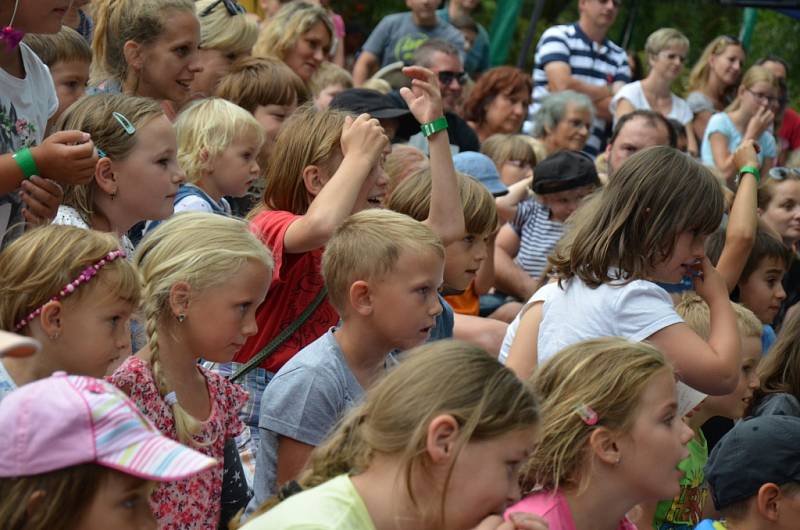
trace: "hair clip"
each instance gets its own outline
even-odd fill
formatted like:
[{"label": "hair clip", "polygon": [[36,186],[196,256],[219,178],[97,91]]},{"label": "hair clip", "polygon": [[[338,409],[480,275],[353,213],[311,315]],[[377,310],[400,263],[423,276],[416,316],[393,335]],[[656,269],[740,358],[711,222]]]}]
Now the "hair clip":
[{"label": "hair clip", "polygon": [[580,404],[575,407],[575,411],[579,416],[584,423],[590,426],[596,425],[599,420],[597,413],[589,406],[585,404]]},{"label": "hair clip", "polygon": [[124,115],[120,113],[115,111],[116,112],[112,112],[112,115],[118,122],[123,128],[127,134],[132,135],[136,132],[136,128]]},{"label": "hair clip", "polygon": [[107,156],[107,154],[103,150],[98,147],[95,146],[96,151],[99,157],[102,158],[106,158]]}]

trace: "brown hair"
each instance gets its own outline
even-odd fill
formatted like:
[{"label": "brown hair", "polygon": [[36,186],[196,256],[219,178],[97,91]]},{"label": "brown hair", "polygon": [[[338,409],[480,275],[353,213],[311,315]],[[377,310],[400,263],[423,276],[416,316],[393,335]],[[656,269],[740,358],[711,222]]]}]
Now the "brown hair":
[{"label": "brown hair", "polygon": [[46,65],[50,67],[59,62],[80,61],[91,63],[92,59],[92,50],[81,34],[64,24],[56,34],[27,34],[23,40]]},{"label": "brown hair", "polygon": [[800,401],[800,312],[797,312],[784,322],[782,329],[766,356],[759,365],[758,372],[761,383],[759,388],[755,390],[752,402],[752,407],[769,394],[784,393],[790,394]]},{"label": "brown hair", "polygon": [[238,105],[251,113],[255,113],[258,106],[275,105],[290,105],[294,102],[299,104],[306,100],[308,96],[306,87],[300,78],[287,66],[281,60],[273,58],[264,58],[246,57],[238,60],[233,64],[230,70],[219,82],[216,88],[215,95]]},{"label": "brown hair", "polygon": [[293,1],[283,6],[262,28],[252,51],[254,57],[274,57],[282,60],[302,35],[309,31],[318,23],[322,23],[330,35],[330,43],[326,52],[326,56],[332,48],[335,40],[335,32],[329,16],[323,7],[303,1]]},{"label": "brown hair", "polygon": [[530,100],[533,82],[530,76],[518,68],[509,66],[499,66],[486,71],[478,80],[464,105],[464,116],[466,120],[480,124],[484,121],[487,108],[499,93],[508,96],[518,92],[524,91],[526,95],[526,106],[530,104]]},{"label": "brown hair", "polygon": [[384,165],[384,170],[389,178],[389,185],[387,191],[387,196],[404,180],[408,177],[422,170],[429,168],[430,163],[428,157],[419,149],[413,146],[406,144],[393,144],[391,153],[386,158]]}]

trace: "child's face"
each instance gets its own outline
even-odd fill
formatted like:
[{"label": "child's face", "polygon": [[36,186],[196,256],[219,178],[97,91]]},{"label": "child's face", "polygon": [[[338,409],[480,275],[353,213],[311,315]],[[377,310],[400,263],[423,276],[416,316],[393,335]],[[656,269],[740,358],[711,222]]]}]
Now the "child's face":
[{"label": "child's face", "polygon": [[198,61],[203,70],[196,73],[193,80],[190,84],[192,98],[204,98],[212,96],[220,79],[230,71],[231,66],[242,54],[225,50],[209,48],[198,50]]},{"label": "child's face", "polygon": [[288,50],[283,60],[305,83],[308,83],[324,60],[325,60],[331,45],[331,37],[326,26],[321,22],[317,22],[310,30],[299,36],[293,48]]},{"label": "child's face", "polygon": [[501,181],[507,186],[508,186],[532,176],[533,172],[531,163],[527,160],[508,160],[502,164],[499,172]]},{"label": "child's face", "polygon": [[[14,27],[27,33],[53,34],[59,31],[62,24],[62,20],[71,4],[71,0],[37,0],[27,2],[21,1],[15,19]],[[14,9],[14,2],[3,2],[4,6],[0,10],[3,16],[4,24],[10,20]]]},{"label": "child's face", "polygon": [[488,256],[488,235],[466,234],[465,237],[446,246],[445,252],[446,256],[444,276],[444,284],[449,290],[464,291],[475,278],[482,263]]},{"label": "child's face", "polygon": [[754,114],[762,108],[770,109],[773,101],[777,100],[777,90],[769,83],[765,81],[760,81],[753,84],[751,87],[747,88],[742,85],[740,86],[739,93],[742,103],[742,107],[749,113]]},{"label": "child's face", "polygon": [[156,529],[157,523],[149,504],[150,492],[153,486],[145,480],[112,470],[93,498],[76,528],[83,530],[106,530],[110,528],[117,530],[133,530]]},{"label": "child's face", "polygon": [[683,474],[677,467],[680,462],[689,455],[686,445],[694,434],[677,414],[676,384],[674,375],[669,371],[663,370],[651,379],[643,393],[638,407],[638,411],[630,431],[621,436],[617,442],[621,458],[617,468],[625,475],[625,479],[630,489],[637,491],[643,500],[656,500],[674,497],[679,491],[679,480]]},{"label": "child's face", "polygon": [[387,143],[385,146],[379,162],[375,164],[363,184],[354,206],[353,213],[354,213],[370,208],[381,208],[386,195],[389,179],[384,169],[385,159],[391,152],[391,144]]},{"label": "child's face", "polygon": [[554,193],[542,194],[538,196],[541,203],[548,207],[551,213],[550,220],[561,222],[565,222],[580,205],[582,200],[594,190],[594,186],[588,185],[573,189]]},{"label": "child's face", "polygon": [[758,266],[746,280],[739,283],[740,297],[740,302],[754,313],[763,324],[771,324],[780,308],[781,304],[786,297],[786,293],[783,288],[782,281],[786,269],[783,261],[778,258],[766,256],[760,261]]},{"label": "child's face", "polygon": [[650,279],[668,283],[677,283],[681,281],[683,277],[692,275],[692,267],[696,262],[704,257],[704,247],[706,236],[705,234],[699,234],[689,231],[685,231],[678,236],[676,243],[672,251],[671,255],[655,266],[653,270],[650,274]]},{"label": "child's face", "polygon": [[441,257],[431,251],[416,253],[404,250],[400,255],[393,269],[381,278],[369,282],[373,308],[371,316],[373,328],[385,341],[387,349],[410,349],[425,342],[435,324],[436,316],[443,312],[437,294],[443,280],[444,263]]},{"label": "child's face", "polygon": [[331,101],[336,95],[345,90],[344,86],[338,83],[336,84],[330,85],[321,90],[315,100],[315,104],[318,109],[323,110],[327,109],[329,106]]},{"label": "child's face", "polygon": [[257,160],[260,145],[257,137],[237,137],[228,147],[213,160],[210,175],[203,179],[203,184],[208,183],[210,194],[217,202],[222,196],[243,197],[251,185],[259,177],[260,169]]},{"label": "child's face", "polygon": [[197,293],[191,293],[185,315],[187,319],[177,327],[182,338],[190,350],[205,359],[214,362],[229,362],[249,337],[255,334],[258,328],[255,318],[256,309],[265,299],[271,279],[268,269],[261,263],[254,260],[248,260],[224,282]]},{"label": "child's face", "polygon": [[485,518],[494,514],[502,514],[507,507],[519,500],[521,494],[518,482],[520,467],[527,459],[533,448],[536,438],[536,428],[530,427],[509,432],[499,436],[482,441],[473,441],[466,444],[458,455],[452,469],[452,473],[446,493],[444,511],[445,528],[453,529],[474,528]]},{"label": "child's face", "polygon": [[132,225],[141,220],[162,220],[173,214],[173,202],[179,186],[185,179],[185,175],[179,166],[176,158],[177,144],[175,130],[167,118],[163,115],[149,121],[135,132],[136,143],[128,157],[120,161],[112,161],[111,169],[114,173],[117,187],[115,199],[108,206],[116,211],[118,217],[123,218]]},{"label": "child's face", "polygon": [[771,227],[779,233],[786,243],[792,244],[800,239],[800,181],[789,179],[774,185],[774,195],[761,215],[763,220]]},{"label": "child's face", "polygon": [[296,100],[289,105],[258,105],[254,112],[254,117],[259,123],[265,131],[265,141],[261,151],[268,155],[274,143],[280,129],[285,120],[296,110]]},{"label": "child's face", "polygon": [[742,337],[742,360],[741,376],[734,392],[723,396],[708,396],[703,402],[702,409],[715,416],[722,416],[733,420],[742,418],[752,399],[754,390],[759,387],[760,381],[756,371],[761,358],[761,337]]},{"label": "child's face", "polygon": [[89,70],[90,66],[88,62],[81,60],[72,60],[68,61],[60,61],[53,64],[50,69],[58,98],[59,104],[56,114],[49,119],[53,123],[63,111],[84,95],[86,85],[89,78]]}]

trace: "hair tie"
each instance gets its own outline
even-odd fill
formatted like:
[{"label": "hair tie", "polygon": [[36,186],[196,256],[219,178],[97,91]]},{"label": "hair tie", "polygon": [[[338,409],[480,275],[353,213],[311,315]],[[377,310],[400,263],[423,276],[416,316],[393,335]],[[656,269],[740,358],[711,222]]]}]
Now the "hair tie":
[{"label": "hair tie", "polygon": [[593,426],[597,424],[599,420],[598,414],[587,404],[580,404],[575,407],[575,411],[584,423],[590,426]]},{"label": "hair tie", "polygon": [[90,281],[98,272],[102,268],[109,263],[115,260],[126,256],[125,251],[121,249],[117,249],[110,252],[97,262],[84,269],[77,277],[62,287],[56,295],[22,319],[14,326],[14,331],[18,331],[24,327],[41,314],[46,304],[56,301],[62,300],[70,295],[81,285]]}]

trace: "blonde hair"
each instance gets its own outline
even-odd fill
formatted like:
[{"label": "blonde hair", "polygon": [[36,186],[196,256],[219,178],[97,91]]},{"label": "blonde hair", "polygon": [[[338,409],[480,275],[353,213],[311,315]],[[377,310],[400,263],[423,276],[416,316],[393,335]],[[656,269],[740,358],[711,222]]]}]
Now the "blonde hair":
[{"label": "blonde hair", "polygon": [[[688,78],[687,89],[688,92],[697,91],[702,91],[703,87],[707,84],[710,73],[710,60],[712,56],[717,56],[723,53],[730,46],[737,46],[742,48],[741,43],[733,37],[727,36],[719,36],[710,42],[706,47],[692,69]],[[735,85],[726,90],[725,96],[730,97],[735,89]]]},{"label": "blonde hair", "polygon": [[362,84],[360,88],[364,89],[373,90],[380,93],[385,95],[390,93],[392,91],[392,87],[390,83],[384,79],[379,78],[371,77]]},{"label": "blonde hair", "polygon": [[302,80],[284,63],[280,60],[275,58],[265,58],[245,57],[235,61],[230,70],[219,82],[216,88],[215,95],[236,104],[254,114],[258,106],[277,105],[290,105],[299,103],[308,98],[307,90]]},{"label": "blonde hair", "polygon": [[[538,423],[538,406],[530,387],[479,347],[460,341],[438,341],[410,350],[404,360],[368,391],[362,403],[350,411],[324,443],[315,449],[299,481],[304,488],[310,488],[344,473],[357,474],[367,470],[375,454],[398,456],[403,463],[407,494],[415,507],[420,508],[420,500],[412,489],[412,473],[430,463],[425,455],[427,431],[431,421],[439,415],[451,415],[460,427],[460,440],[455,449],[455,459],[467,443],[493,439],[507,433],[532,427]],[[443,524],[442,508],[446,501],[444,494],[440,500],[438,519]],[[452,467],[441,490],[446,492]],[[431,518],[430,510],[425,507],[421,511]]]},{"label": "blonde hair", "polygon": [[[111,234],[65,225],[48,225],[27,232],[8,246],[0,255],[0,315],[0,329],[14,331],[15,324],[47,302],[88,267],[97,263],[112,251],[120,249],[120,241]],[[122,258],[113,260],[102,267],[94,278],[78,287],[66,300],[77,303],[94,292],[99,283],[103,283],[109,292],[135,306],[139,304],[140,286],[136,271],[128,260]]]},{"label": "blonde hair", "polygon": [[88,64],[92,62],[92,50],[82,35],[64,24],[56,34],[26,34],[23,40],[46,65],[50,67],[59,62],[82,61]]},{"label": "blonde hair", "polygon": [[[656,146],[639,151],[627,159],[607,185],[593,195],[574,213],[572,225],[549,259],[557,276],[563,280],[577,276],[592,288],[611,281],[645,279],[655,266],[671,255],[679,235],[687,230],[709,235],[719,227],[724,209],[724,200],[720,183],[706,167],[677,150],[664,146]],[[617,274],[610,272],[609,268],[618,268]]]},{"label": "blonde hair", "polygon": [[390,195],[395,188],[404,180],[408,177],[416,173],[429,168],[430,164],[428,157],[419,149],[413,146],[406,144],[393,144],[391,153],[387,155],[384,164],[384,170],[389,178],[389,183],[386,195]]},{"label": "blonde hair", "polygon": [[372,209],[353,214],[340,225],[326,245],[322,260],[322,272],[328,292],[330,302],[342,316],[347,312],[349,293],[350,288],[355,281],[362,280],[377,281],[393,271],[396,263],[404,251],[418,256],[431,252],[444,260],[444,248],[440,239],[428,226],[405,215],[389,210]]},{"label": "blonde hair", "polygon": [[[462,173],[456,172],[460,197],[464,213],[466,233],[479,235],[490,234],[497,228],[499,220],[494,198],[485,186],[475,179]],[[430,169],[426,169],[408,177],[394,189],[388,199],[386,206],[390,209],[407,215],[419,221],[424,221],[429,216],[432,181]]]},{"label": "blonde hair", "polygon": [[[778,81],[771,71],[762,66],[755,65],[749,68],[744,74],[740,83],[740,92],[742,88],[749,90],[756,84],[760,82],[767,82],[777,93],[778,87]],[[741,100],[742,96],[740,93],[729,106],[725,110],[725,112],[732,112],[738,109],[741,105]]]},{"label": "blonde hair", "polygon": [[[531,377],[536,395],[540,401],[542,418],[541,437],[526,466],[523,482],[526,491],[538,484],[550,491],[566,488],[581,490],[587,477],[582,471],[586,464],[589,439],[594,429],[601,426],[616,432],[625,432],[632,426],[642,395],[654,377],[662,373],[672,373],[672,368],[656,348],[646,343],[635,343],[622,338],[600,338],[580,342],[562,350],[543,364]],[[595,425],[588,425],[575,410],[584,405],[595,411],[600,421]]]},{"label": "blonde hair", "polygon": [[90,84],[96,85],[107,80],[124,82],[128,73],[128,67],[123,50],[126,42],[132,41],[144,46],[152,43],[166,30],[164,13],[169,10],[195,12],[193,0],[92,0],[94,25],[92,47],[95,56],[91,66]]},{"label": "blonde hair", "polygon": [[265,138],[264,130],[251,114],[242,108],[224,99],[218,98],[206,98],[193,103],[180,113],[175,123],[178,150],[177,156],[179,164],[186,174],[188,182],[195,182],[203,176],[203,171],[237,139],[246,138],[255,138],[257,143],[252,156],[258,155]]},{"label": "blonde hair", "polygon": [[201,34],[200,39],[200,47],[206,49],[216,49],[238,54],[249,54],[258,36],[258,24],[243,13],[233,15],[229,13],[223,2],[216,0],[197,0],[195,6],[198,15],[204,13],[212,4],[216,4],[211,10],[199,18]]},{"label": "blonde hair", "polygon": [[340,85],[345,89],[353,88],[353,79],[351,74],[343,68],[329,61],[325,61],[320,66],[310,80],[309,87],[314,97],[317,97],[325,88],[335,85]]},{"label": "blonde hair", "polygon": [[305,214],[313,198],[306,189],[302,175],[305,168],[311,165],[322,165],[332,174],[341,161],[340,140],[347,113],[333,109],[317,110],[309,103],[300,108],[284,123],[277,137],[265,175],[266,185],[261,206],[252,211],[251,216],[261,209],[288,211],[298,215]]},{"label": "blonde hair", "polygon": [[[163,115],[163,110],[157,101],[147,98],[118,94],[102,93],[81,98],[62,113],[55,126],[55,130],[79,130],[90,134],[95,145],[100,149],[113,161],[120,161],[125,159],[135,147],[138,138],[137,133],[152,120]],[[89,184],[65,186],[63,204],[75,208],[85,222],[89,223],[94,212],[94,196],[97,186],[93,179]],[[112,113],[121,114],[134,126],[137,132],[130,135]]]},{"label": "blonde hair", "polygon": [[[170,289],[178,282],[186,282],[194,293],[228,282],[247,262],[254,261],[262,265],[271,272],[274,266],[270,252],[249,230],[245,222],[224,216],[207,213],[181,213],[172,217],[146,235],[137,248],[134,261],[141,276],[143,291],[143,314],[151,357],[151,365],[160,394],[165,397],[171,389],[161,370],[159,355],[159,334],[170,333],[174,316],[169,306]],[[201,423],[185,411],[178,402],[172,406],[178,440],[185,444],[200,445],[191,437],[201,429]]]},{"label": "blonde hair", "polygon": [[670,47],[675,46],[683,48],[688,52],[690,45],[689,39],[682,33],[676,29],[672,28],[661,28],[650,34],[647,39],[645,45],[645,51],[651,57],[655,57],[662,51]]},{"label": "blonde hair", "polygon": [[[693,291],[688,291],[680,295],[674,309],[692,330],[703,339],[707,341],[710,335],[710,323],[711,319],[709,307],[703,299]],[[731,302],[736,317],[737,329],[740,337],[754,337],[758,338],[762,337],[763,328],[762,324],[752,311],[740,304]]]},{"label": "blonde hair", "polygon": [[520,160],[529,162],[533,168],[538,162],[537,157],[532,146],[528,140],[526,140],[526,135],[516,134],[507,134],[500,133],[489,136],[481,145],[481,152],[491,158],[499,171],[505,163],[511,160]]},{"label": "blonde hair", "polygon": [[324,7],[303,1],[293,1],[281,7],[281,9],[264,26],[261,30],[252,51],[254,57],[273,57],[283,60],[289,51],[301,36],[312,29],[318,23],[322,23],[330,36],[330,43],[325,52],[327,56],[333,48],[336,37],[333,25]]}]

